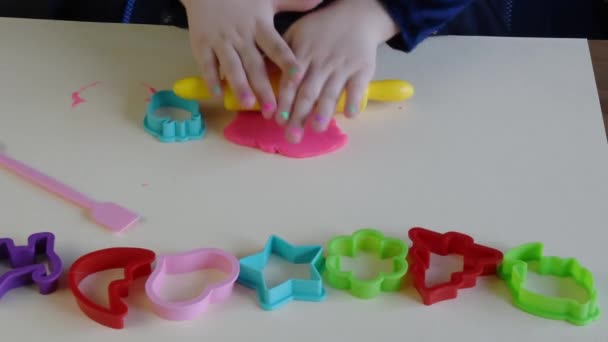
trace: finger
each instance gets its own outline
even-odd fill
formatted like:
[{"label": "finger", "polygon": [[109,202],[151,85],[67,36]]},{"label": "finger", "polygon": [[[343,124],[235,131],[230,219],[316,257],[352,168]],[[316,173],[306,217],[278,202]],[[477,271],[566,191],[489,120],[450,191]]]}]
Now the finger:
[{"label": "finger", "polygon": [[317,102],[316,106],[316,110],[311,116],[312,126],[315,131],[320,132],[326,130],[332,118],[336,111],[336,107],[347,81],[347,77],[340,75],[349,75],[346,73],[334,73],[327,81]]},{"label": "finger", "polygon": [[278,124],[282,126],[287,124],[291,117],[291,112],[293,108],[293,103],[297,95],[298,88],[300,84],[299,80],[294,80],[287,78],[281,78],[278,94],[278,99],[277,110],[276,114],[275,119]]},{"label": "finger", "polygon": [[221,97],[222,95],[221,81],[220,80],[218,70],[218,64],[217,59],[212,49],[208,48],[200,50],[197,54],[202,76],[208,88],[215,97]]},{"label": "finger", "polygon": [[280,12],[303,12],[308,11],[313,9],[323,2],[321,0],[283,0],[279,1],[277,10]]},{"label": "finger", "polygon": [[361,109],[361,105],[363,101],[365,94],[367,88],[373,76],[373,71],[367,70],[362,70],[357,73],[350,78],[346,85],[346,96],[345,107],[344,112],[346,117],[352,118],[358,115]]},{"label": "finger", "polygon": [[271,119],[276,110],[276,99],[269,79],[267,70],[263,59],[259,51],[255,45],[247,47],[238,50],[249,82],[261,106],[263,116],[267,119]]},{"label": "finger", "polygon": [[263,25],[260,29],[256,38],[256,42],[261,50],[264,52],[268,59],[272,61],[284,74],[293,79],[297,79],[301,74],[300,67],[296,57],[284,38],[277,32],[273,25]]},{"label": "finger", "polygon": [[250,86],[239,55],[232,45],[224,44],[215,48],[215,52],[218,58],[222,71],[229,83],[231,87],[238,95],[241,106],[246,108],[250,108],[254,106],[256,100]]},{"label": "finger", "polygon": [[287,140],[293,143],[299,143],[303,136],[306,119],[310,114],[314,107],[328,78],[329,73],[316,67],[313,65],[308,71],[298,90],[296,98],[294,103],[292,116],[289,120],[287,127]]}]

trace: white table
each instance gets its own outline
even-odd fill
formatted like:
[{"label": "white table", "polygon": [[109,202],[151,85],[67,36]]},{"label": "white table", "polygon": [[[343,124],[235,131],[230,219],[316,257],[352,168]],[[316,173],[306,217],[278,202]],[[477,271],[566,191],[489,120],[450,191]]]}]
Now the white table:
[{"label": "white table", "polygon": [[[115,201],[142,214],[145,220],[121,236],[113,235],[88,220],[79,209],[1,170],[0,175],[0,233],[22,244],[32,232],[51,231],[57,235],[57,249],[68,268],[77,257],[97,249],[115,246],[141,246],[162,254],[207,247],[223,248],[240,257],[261,250],[270,234],[276,234],[295,244],[323,244],[336,234],[349,234],[359,228],[372,227],[407,241],[407,230],[414,225],[441,231],[457,230],[472,235],[477,241],[505,251],[528,241],[542,241],[548,254],[577,258],[595,273],[601,308],[606,310],[608,282],[605,269],[608,214],[608,149],[586,41],[441,37],[428,40],[410,55],[381,48],[377,78],[404,78],[416,86],[416,96],[405,104],[374,105],[356,121],[338,120],[351,139],[346,148],[329,156],[305,160],[287,159],[236,146],[224,140],[222,130],[233,115],[204,107],[210,129],[204,141],[164,145],[145,133],[141,124],[148,94],[141,81],[165,90],[177,79],[197,73],[189,51],[186,32],[174,28],[52,22],[4,19],[0,21],[0,100],[0,142],[7,153],[97,198]],[[44,297],[33,288],[13,290],[0,301],[2,336],[29,340],[50,337],[54,340],[120,341],[205,340],[236,341],[241,333],[250,341],[320,340],[505,341],[605,341],[608,337],[605,319],[583,328],[526,314],[512,306],[505,285],[494,277],[481,279],[476,288],[461,291],[457,299],[425,307],[412,288],[365,302],[328,287],[329,298],[323,303],[292,302],[278,311],[264,312],[257,306],[255,292],[237,286],[233,297],[193,321],[177,323],[162,320],[149,311],[140,283],[129,298],[130,310],[125,331],[114,331],[89,320],[79,310],[64,282],[60,292]],[[82,95],[88,101],[72,110],[70,93],[94,80],[102,82]]]}]

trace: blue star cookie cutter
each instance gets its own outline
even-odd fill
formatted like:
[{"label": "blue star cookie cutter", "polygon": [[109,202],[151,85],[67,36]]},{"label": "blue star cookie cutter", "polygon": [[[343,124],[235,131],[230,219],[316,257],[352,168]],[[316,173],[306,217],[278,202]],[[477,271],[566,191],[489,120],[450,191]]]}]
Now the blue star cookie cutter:
[{"label": "blue star cookie cutter", "polygon": [[[59,279],[63,271],[63,264],[61,258],[54,252],[54,245],[55,237],[52,233],[46,232],[31,234],[28,239],[28,244],[23,246],[15,245],[13,240],[8,238],[0,238],[0,260],[6,259],[10,267],[10,270],[0,275],[0,298],[13,289],[32,284],[36,284],[39,288],[39,292],[44,295],[54,292],[58,287]],[[48,265],[48,271],[46,265],[36,259],[40,256],[44,256]]]},{"label": "blue star cookie cutter", "polygon": [[[175,142],[183,142],[202,139],[205,133],[206,127],[202,115],[199,110],[199,105],[197,101],[184,99],[176,95],[173,91],[167,90],[161,90],[152,95],[149,102],[143,124],[146,132],[155,137],[162,142],[168,143]],[[160,108],[175,108],[184,110],[190,113],[190,118],[185,120],[178,121],[174,120],[170,117],[160,116],[157,113]]]},{"label": "blue star cookie cutter", "polygon": [[[259,304],[261,308],[268,311],[277,309],[293,300],[316,302],[320,302],[326,299],[326,292],[323,286],[322,275],[324,263],[322,246],[294,246],[277,236],[272,235],[268,240],[263,251],[240,259],[240,272],[237,282],[246,287],[257,290]],[[310,279],[290,279],[274,287],[268,289],[263,272],[269,259],[273,254],[295,264],[310,264]]]}]

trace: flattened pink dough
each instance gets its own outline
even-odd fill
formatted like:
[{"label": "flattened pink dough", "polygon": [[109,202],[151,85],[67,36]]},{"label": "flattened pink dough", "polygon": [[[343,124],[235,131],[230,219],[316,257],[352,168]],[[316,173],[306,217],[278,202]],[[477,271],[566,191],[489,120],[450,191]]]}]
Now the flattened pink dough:
[{"label": "flattened pink dough", "polygon": [[339,128],[333,118],[326,132],[319,133],[307,128],[302,140],[299,144],[292,144],[285,139],[285,128],[280,126],[273,120],[266,120],[259,112],[247,111],[237,112],[236,118],[228,125],[224,131],[224,135],[226,139],[236,144],[248,147],[257,148],[268,153],[274,153],[293,158],[306,158],[318,156],[336,151],[345,145],[347,141],[347,136]]}]

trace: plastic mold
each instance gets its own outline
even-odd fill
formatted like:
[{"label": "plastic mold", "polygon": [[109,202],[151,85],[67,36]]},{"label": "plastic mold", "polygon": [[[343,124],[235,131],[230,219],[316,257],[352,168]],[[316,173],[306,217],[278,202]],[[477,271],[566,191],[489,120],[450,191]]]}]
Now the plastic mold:
[{"label": "plastic mold", "polygon": [[[403,279],[407,272],[408,266],[406,259],[408,252],[408,247],[403,241],[393,238],[386,237],[379,231],[372,229],[362,229],[349,236],[339,236],[332,239],[328,244],[325,271],[328,283],[335,288],[350,291],[353,296],[363,299],[371,299],[383,292],[390,292],[397,291],[401,288]],[[355,257],[359,252],[374,252],[382,259],[392,259],[392,273],[380,272],[374,279],[368,280],[357,279],[352,271],[341,271],[341,257]]]},{"label": "plastic mold", "polygon": [[[239,274],[239,262],[236,257],[220,249],[200,249],[185,253],[162,256],[158,258],[156,267],[146,282],[146,293],[153,305],[155,312],[162,318],[175,321],[190,320],[203,313],[210,304],[222,302],[230,296],[235,282]],[[187,301],[175,302],[163,299],[159,296],[158,291],[165,285],[166,275],[171,275],[188,273],[204,269],[215,269],[223,272],[228,276],[225,280],[209,286],[197,297]]]},{"label": "plastic mold", "polygon": [[[594,282],[594,278],[591,272],[585,268],[574,258],[561,258],[553,256],[543,256],[543,245],[539,243],[529,243],[513,249],[505,253],[503,262],[498,269],[498,274],[506,283],[513,297],[513,302],[516,307],[533,315],[545,318],[566,321],[576,325],[586,325],[597,320],[601,314],[598,304],[598,295]],[[532,292],[525,288],[529,262],[538,262],[538,274],[543,275],[551,275],[559,277],[570,277],[580,286],[587,291],[589,297],[588,301],[582,303],[570,298],[551,297]]]},{"label": "plastic mold", "polygon": [[[274,310],[294,300],[317,302],[325,300],[326,296],[321,274],[323,266],[322,246],[293,246],[277,236],[271,236],[262,252],[240,259],[240,266],[241,270],[237,282],[249,288],[257,290],[260,306],[265,310]],[[290,279],[272,288],[267,287],[263,272],[269,258],[273,254],[279,256],[294,264],[310,264],[310,279]]]},{"label": "plastic mold", "polygon": [[[421,296],[424,304],[429,305],[446,300],[456,298],[458,290],[475,286],[477,276],[495,275],[498,264],[502,261],[502,252],[492,248],[474,243],[473,237],[457,232],[448,232],[443,234],[419,227],[411,228],[408,234],[413,243],[410,252],[411,268],[410,270],[415,287]],[[463,256],[463,271],[452,273],[450,281],[430,287],[426,287],[426,272],[430,265],[431,252],[443,256],[454,254]]]},{"label": "plastic mold", "polygon": [[[128,312],[128,306],[120,299],[128,296],[130,285],[138,278],[148,276],[151,272],[151,265],[155,258],[155,253],[147,249],[123,247],[115,247],[96,251],[86,254],[74,262],[69,271],[68,280],[70,289],[82,311],[90,318],[98,323],[114,329],[122,329],[124,325],[124,319]],[[109,283],[108,292],[109,308],[96,303],[83,294],[79,287],[80,282],[90,275],[100,272],[118,268],[124,269],[124,278]]]},{"label": "plastic mold", "polygon": [[[162,142],[168,143],[173,142],[182,142],[202,139],[206,129],[202,115],[199,111],[199,105],[197,101],[183,99],[171,91],[163,90],[153,94],[150,99],[144,121],[144,130]],[[176,108],[188,111],[191,115],[190,119],[179,121],[174,120],[169,117],[163,117],[156,114],[160,108]]]},{"label": "plastic mold", "polygon": [[[35,284],[39,287],[39,292],[45,295],[54,292],[58,287],[59,279],[63,271],[63,264],[61,258],[55,253],[54,248],[55,237],[52,233],[44,232],[29,235],[27,246],[15,246],[12,239],[4,238],[0,239],[0,259],[7,259],[11,268],[12,269],[0,275],[0,298],[4,296],[8,291],[20,287]],[[49,269],[48,272],[44,264],[37,263],[36,256],[42,256],[46,257]]]}]

